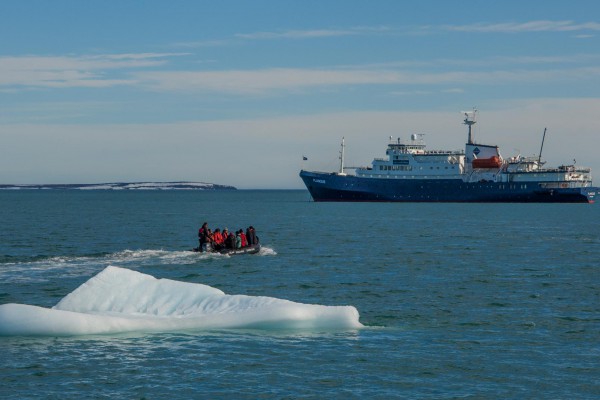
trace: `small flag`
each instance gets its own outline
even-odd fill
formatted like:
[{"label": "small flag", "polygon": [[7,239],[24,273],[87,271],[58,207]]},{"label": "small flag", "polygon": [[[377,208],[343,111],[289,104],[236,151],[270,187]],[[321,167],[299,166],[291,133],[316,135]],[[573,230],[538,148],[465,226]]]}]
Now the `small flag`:
[{"label": "small flag", "polygon": [[305,156],[303,156],[303,161],[307,161],[309,159]]}]

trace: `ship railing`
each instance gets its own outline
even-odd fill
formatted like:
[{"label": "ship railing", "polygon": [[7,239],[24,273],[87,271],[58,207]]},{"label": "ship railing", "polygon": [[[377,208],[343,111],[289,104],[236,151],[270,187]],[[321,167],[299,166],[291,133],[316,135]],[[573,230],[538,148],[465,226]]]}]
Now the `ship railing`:
[{"label": "ship railing", "polygon": [[[560,166],[557,168],[550,168],[544,169],[544,171],[555,172],[570,172],[585,173],[589,173],[591,172],[591,168],[587,167],[580,167],[570,166],[566,167],[564,166]],[[568,168],[568,167],[572,167],[573,168]]]},{"label": "ship railing", "polygon": [[427,150],[423,153],[425,154],[444,155],[463,155],[465,154],[464,151],[458,150]]},{"label": "ship railing", "polygon": [[429,155],[465,155],[464,151],[458,150],[428,150],[414,149],[414,151],[401,151],[403,150],[398,151],[398,153],[402,154],[406,154]]},{"label": "ship railing", "polygon": [[590,187],[591,183],[588,181],[567,181],[569,182],[561,181],[556,182],[544,182],[539,184],[540,187],[546,189],[570,188],[575,188]]}]

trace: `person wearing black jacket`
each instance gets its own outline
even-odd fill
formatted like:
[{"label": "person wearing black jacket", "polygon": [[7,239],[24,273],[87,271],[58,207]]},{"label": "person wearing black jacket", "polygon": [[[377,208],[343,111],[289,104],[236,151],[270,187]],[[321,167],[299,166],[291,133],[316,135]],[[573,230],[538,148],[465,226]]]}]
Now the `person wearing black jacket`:
[{"label": "person wearing black jacket", "polygon": [[199,251],[202,252],[206,251],[206,245],[208,242],[208,227],[207,222],[204,222],[202,226],[199,230],[198,232],[199,242]]}]

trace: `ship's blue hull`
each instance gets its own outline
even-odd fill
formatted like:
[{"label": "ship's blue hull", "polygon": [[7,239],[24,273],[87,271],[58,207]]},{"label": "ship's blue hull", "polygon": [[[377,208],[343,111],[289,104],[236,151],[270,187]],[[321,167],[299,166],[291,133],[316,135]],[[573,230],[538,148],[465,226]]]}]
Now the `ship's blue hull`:
[{"label": "ship's blue hull", "polygon": [[556,203],[592,203],[600,189],[596,187],[563,188],[545,189],[540,186],[541,182],[507,183],[486,182],[466,183],[461,179],[401,179],[367,178],[331,173],[310,172],[302,170],[300,174],[314,201],[381,202],[533,202]]}]

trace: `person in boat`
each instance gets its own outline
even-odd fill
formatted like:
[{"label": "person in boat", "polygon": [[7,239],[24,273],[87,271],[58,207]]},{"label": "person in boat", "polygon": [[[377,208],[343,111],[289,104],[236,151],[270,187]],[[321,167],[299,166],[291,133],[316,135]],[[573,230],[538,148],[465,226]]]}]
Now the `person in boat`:
[{"label": "person in boat", "polygon": [[232,233],[234,232],[230,232],[226,241],[226,248],[231,249],[235,249],[236,247],[236,236]]},{"label": "person in boat", "polygon": [[258,243],[255,231],[256,230],[252,227],[254,226],[249,226],[246,231],[246,235],[249,247],[250,246],[255,245]]},{"label": "person in boat", "polygon": [[248,246],[247,238],[243,230],[244,229],[239,229],[240,236],[241,240],[241,247],[243,248]]},{"label": "person in boat", "polygon": [[219,243],[220,249],[222,249],[226,248],[226,242],[228,237],[228,233],[227,228],[224,228],[222,232],[220,232],[220,234],[221,238]]},{"label": "person in boat", "polygon": [[228,248],[228,243],[229,233],[228,228],[225,227],[222,232],[222,237],[223,241],[222,246],[224,248]]},{"label": "person in boat", "polygon": [[250,228],[249,226],[246,230],[246,234],[245,234],[247,239],[248,245],[251,246],[254,244],[252,240],[251,231],[250,233]]},{"label": "person in boat", "polygon": [[238,231],[236,232],[235,241],[235,247],[236,249],[240,249],[242,246],[242,241],[240,231]]},{"label": "person in boat", "polygon": [[214,250],[214,239],[212,230],[209,228],[208,227],[206,237],[205,250],[206,252],[210,252]]},{"label": "person in boat", "polygon": [[206,243],[208,231],[208,226],[207,222],[204,222],[198,232],[199,244],[198,250],[201,252],[205,251],[206,247]]},{"label": "person in boat", "polygon": [[214,233],[213,234],[213,246],[214,250],[218,250],[217,251],[222,249],[224,244],[224,238],[219,228],[216,228]]}]

